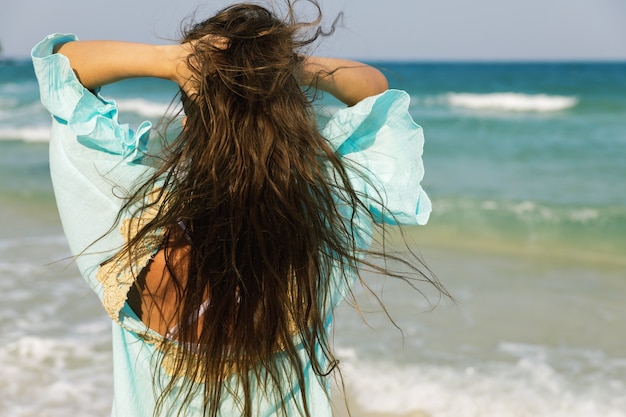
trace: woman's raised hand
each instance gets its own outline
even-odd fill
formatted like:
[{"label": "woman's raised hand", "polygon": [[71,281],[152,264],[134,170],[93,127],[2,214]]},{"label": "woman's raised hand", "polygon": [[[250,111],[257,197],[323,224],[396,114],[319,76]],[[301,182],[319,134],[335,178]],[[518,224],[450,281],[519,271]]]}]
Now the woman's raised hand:
[{"label": "woman's raised hand", "polygon": [[194,82],[193,72],[189,65],[193,60],[195,44],[193,42],[173,45],[159,45],[114,41],[72,41],[56,47],[55,52],[66,56],[80,81],[87,89],[94,89],[118,81],[129,78],[148,77],[167,79],[177,83],[188,94],[192,94],[197,87]]},{"label": "woman's raised hand", "polygon": [[[142,77],[151,77],[167,79],[177,83],[190,98],[198,90],[198,81],[195,76],[194,67],[198,66],[194,59],[210,59],[210,51],[228,47],[225,39],[209,35],[198,40],[174,45],[154,45],[114,41],[79,41],[69,42],[58,47],[55,51],[68,57],[71,65],[83,85],[90,90],[127,78]],[[363,63],[335,58],[307,57],[304,61],[300,84],[313,86],[331,94],[348,105],[353,105],[367,97],[384,92],[388,87],[386,78],[379,70]]]}]

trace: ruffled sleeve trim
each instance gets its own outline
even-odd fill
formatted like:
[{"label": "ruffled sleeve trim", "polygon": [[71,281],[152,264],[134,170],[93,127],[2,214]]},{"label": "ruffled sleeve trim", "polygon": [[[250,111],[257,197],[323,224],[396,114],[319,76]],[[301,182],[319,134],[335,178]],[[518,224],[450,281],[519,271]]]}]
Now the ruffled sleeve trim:
[{"label": "ruffled sleeve trim", "polygon": [[365,194],[365,201],[377,221],[392,224],[426,224],[432,211],[431,201],[420,185],[424,175],[424,167],[422,159],[424,140],[422,128],[414,122],[409,112],[410,98],[406,91],[390,90],[378,95],[367,98],[352,107],[340,110],[332,116],[322,133],[336,151],[347,163],[353,187]]},{"label": "ruffled sleeve trim", "polygon": [[126,124],[120,124],[118,120],[118,109],[114,100],[106,100],[97,93],[92,93],[81,84],[71,67],[68,58],[61,54],[54,54],[54,46],[77,40],[77,36],[70,34],[54,34],[47,37],[33,48],[31,53],[36,76],[39,82],[41,102],[59,123],[67,125],[71,131],[75,133],[78,142],[87,147],[122,156],[132,162],[139,161],[146,151],[151,125],[148,121],[141,124],[135,134]]}]

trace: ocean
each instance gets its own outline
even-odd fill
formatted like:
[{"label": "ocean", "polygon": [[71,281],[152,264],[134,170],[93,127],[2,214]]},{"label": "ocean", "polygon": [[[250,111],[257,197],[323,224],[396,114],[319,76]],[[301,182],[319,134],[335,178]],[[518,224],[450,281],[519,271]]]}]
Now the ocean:
[{"label": "ocean", "polygon": [[[626,417],[626,124],[626,63],[376,63],[387,75],[392,87],[406,90],[411,96],[411,113],[426,133],[424,186],[433,200],[434,211],[428,226],[407,229],[411,244],[455,299],[442,298],[426,284],[417,285],[423,295],[394,280],[369,275],[366,280],[381,291],[393,323],[366,294],[359,294],[364,318],[346,304],[338,311],[333,338],[341,360],[348,397],[354,415],[434,417]],[[71,263],[57,214],[48,171],[47,152],[50,118],[41,105],[31,65],[28,61],[0,61],[0,415],[14,417],[84,415],[109,416],[112,388],[110,321]],[[123,121],[135,127],[144,119],[158,121],[169,105],[176,89],[165,81],[138,79],[107,87],[102,92],[118,101]],[[320,120],[337,109],[337,103],[325,98],[320,107]]]}]

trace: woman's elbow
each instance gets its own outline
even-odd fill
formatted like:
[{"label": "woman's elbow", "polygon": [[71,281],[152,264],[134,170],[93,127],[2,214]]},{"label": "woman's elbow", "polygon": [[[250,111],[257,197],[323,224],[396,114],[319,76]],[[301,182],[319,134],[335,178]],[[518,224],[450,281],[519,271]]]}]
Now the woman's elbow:
[{"label": "woman's elbow", "polygon": [[372,68],[372,74],[370,78],[370,87],[372,95],[376,95],[385,92],[389,87],[388,81],[385,75],[380,71],[378,69]]}]

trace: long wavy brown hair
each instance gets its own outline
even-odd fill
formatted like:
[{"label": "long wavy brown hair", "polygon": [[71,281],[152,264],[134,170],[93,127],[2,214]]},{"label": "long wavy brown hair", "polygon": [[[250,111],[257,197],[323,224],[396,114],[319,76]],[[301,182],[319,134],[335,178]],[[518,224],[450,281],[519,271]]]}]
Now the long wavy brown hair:
[{"label": "long wavy brown hair", "polygon": [[[161,246],[168,283],[158,295],[174,304],[177,313],[167,316],[157,302],[152,303],[165,328],[177,330],[164,346],[165,356],[175,351],[170,382],[156,390],[159,394],[158,411],[169,404],[168,396],[176,396],[183,407],[172,414],[184,415],[184,405],[201,395],[205,415],[215,417],[225,396],[235,396],[242,416],[249,417],[253,414],[253,395],[274,395],[278,413],[287,414],[286,395],[300,395],[301,416],[312,416],[304,388],[305,369],[308,365],[320,377],[327,376],[338,366],[326,330],[332,287],[356,274],[364,254],[357,241],[358,225],[354,216],[369,213],[349,181],[345,165],[318,130],[312,103],[315,88],[303,89],[299,82],[306,48],[322,35],[319,5],[310,0],[318,15],[312,22],[298,22],[292,2],[288,2],[282,18],[266,8],[252,4],[236,4],[189,28],[182,41],[195,45],[187,63],[193,72],[194,93],[180,95],[187,121],[177,138],[167,144],[158,158],[158,170],[129,196],[123,211],[133,210],[137,216],[154,209],[157,215],[149,219],[121,251],[131,258],[146,237],[160,230],[165,233]],[[147,296],[140,274],[134,291]],[[422,265],[417,261],[405,263],[418,275]],[[374,269],[383,269],[375,263],[364,261]],[[229,382],[235,374],[236,393]],[[285,363],[291,377],[286,379]],[[160,380],[156,368],[155,385]],[[419,275],[435,284],[434,279]]]}]

